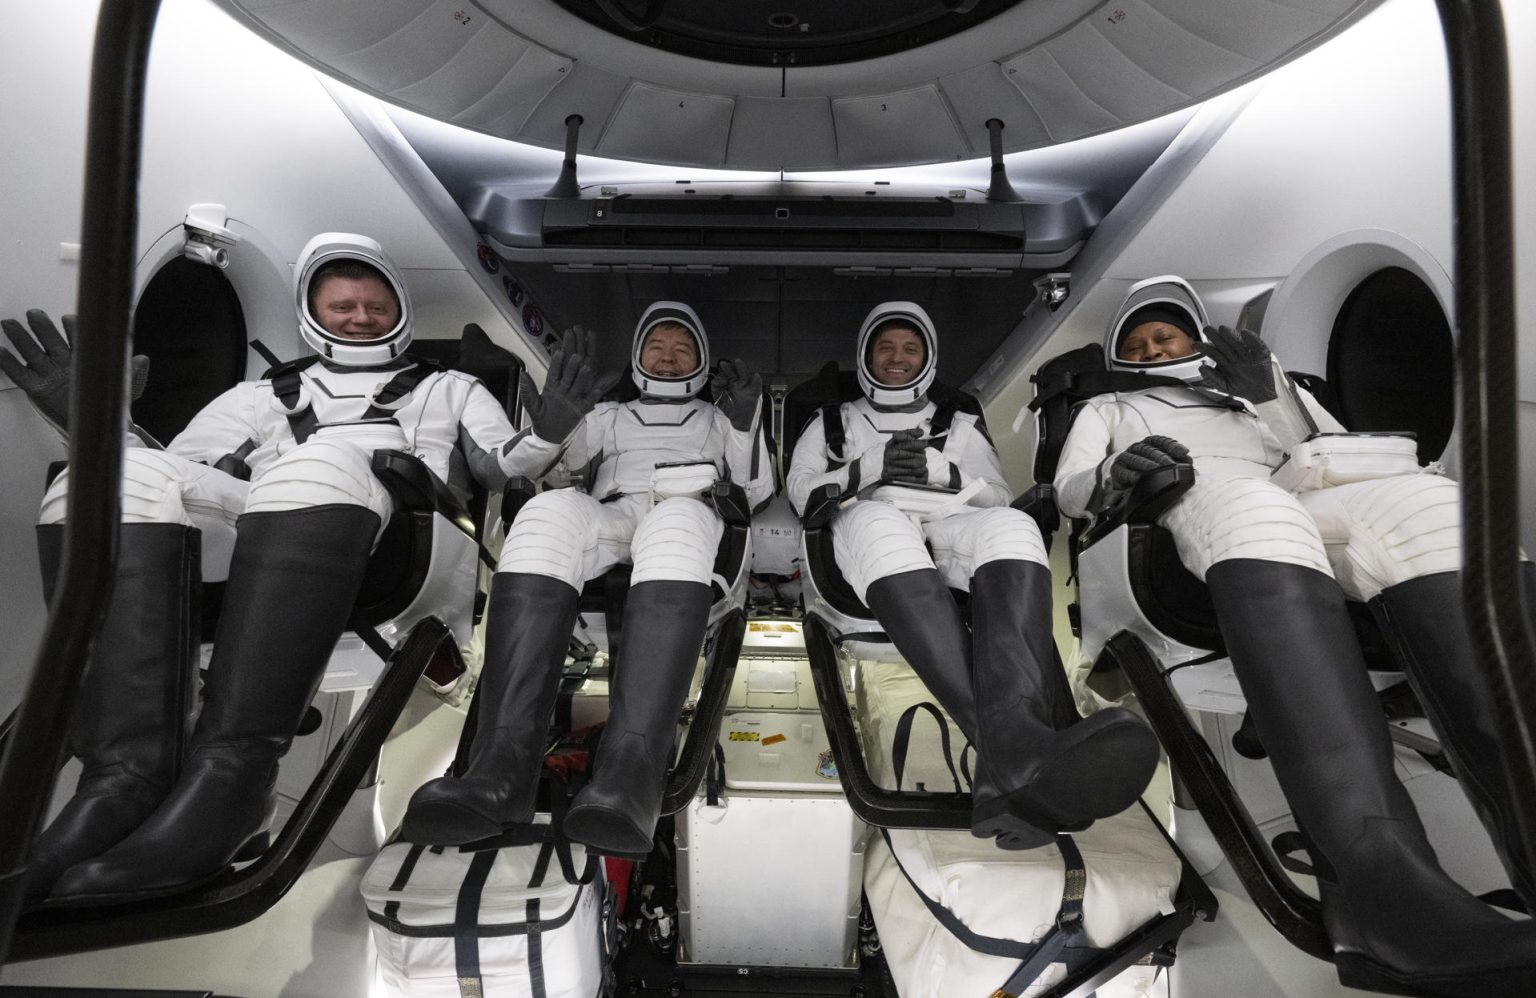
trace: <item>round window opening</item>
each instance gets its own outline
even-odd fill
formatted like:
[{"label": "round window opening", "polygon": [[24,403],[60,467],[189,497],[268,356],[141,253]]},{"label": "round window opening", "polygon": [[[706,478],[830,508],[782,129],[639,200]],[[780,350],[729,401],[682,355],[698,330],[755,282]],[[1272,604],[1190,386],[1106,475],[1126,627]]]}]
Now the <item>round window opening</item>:
[{"label": "round window opening", "polygon": [[167,444],[203,406],[242,379],[245,367],[247,332],[239,299],[234,287],[220,269],[176,256],[157,271],[140,298],[134,316],[134,352],[150,357],[150,367],[144,393],[132,406],[133,420],[162,442]]},{"label": "round window opening", "polygon": [[1455,353],[1451,327],[1430,286],[1405,268],[1389,267],[1369,275],[1348,295],[1335,320],[1329,344],[1327,378],[1336,393],[1341,419],[1351,431],[1407,431],[1415,433],[1421,462],[1439,458],[1450,439],[1454,423]]}]

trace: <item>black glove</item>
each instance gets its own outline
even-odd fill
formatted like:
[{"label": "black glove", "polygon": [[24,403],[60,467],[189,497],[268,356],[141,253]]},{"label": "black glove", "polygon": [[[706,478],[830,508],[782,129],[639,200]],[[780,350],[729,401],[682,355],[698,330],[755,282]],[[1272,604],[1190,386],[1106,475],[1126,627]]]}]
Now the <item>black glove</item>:
[{"label": "black glove", "polygon": [[[71,351],[70,343],[76,336],[76,320],[72,314],[61,317],[67,337],[61,334],[45,311],[33,308],[25,314],[31,333],[15,319],[0,320],[0,326],[21,358],[0,346],[0,368],[25,394],[42,415],[61,430],[67,432]],[[149,357],[135,354],[132,359],[130,398],[134,402],[142,395],[147,382]]]},{"label": "black glove", "polygon": [[744,363],[739,359],[723,359],[711,381],[711,387],[715,403],[728,417],[733,427],[741,431],[749,430],[763,390],[762,376],[755,371],[748,378]]},{"label": "black glove", "polygon": [[1200,349],[1213,365],[1202,366],[1201,384],[1233,396],[1245,399],[1256,405],[1276,399],[1277,393],[1271,363],[1271,352],[1258,335],[1248,330],[1234,330],[1226,326],[1205,328],[1206,343]]},{"label": "black glove", "polygon": [[1145,476],[1163,467],[1191,464],[1188,448],[1171,437],[1154,435],[1132,444],[1127,449],[1117,456],[1111,465],[1109,487],[1112,492],[1128,491]]},{"label": "black glove", "polygon": [[562,443],[613,384],[614,378],[599,378],[588,363],[593,351],[592,336],[578,325],[565,332],[562,346],[552,354],[543,392],[538,392],[526,370],[520,377],[520,391],[524,407],[529,414],[533,432],[544,441]]},{"label": "black glove", "polygon": [[921,440],[922,431],[915,427],[894,432],[884,446],[882,456],[881,481],[922,485],[928,484],[928,473],[925,442]]}]

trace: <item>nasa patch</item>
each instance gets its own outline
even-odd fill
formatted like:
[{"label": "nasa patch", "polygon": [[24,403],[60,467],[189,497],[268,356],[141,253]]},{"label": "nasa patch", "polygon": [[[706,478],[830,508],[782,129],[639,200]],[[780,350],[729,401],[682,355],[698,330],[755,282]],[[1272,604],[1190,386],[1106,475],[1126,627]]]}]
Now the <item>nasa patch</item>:
[{"label": "nasa patch", "polygon": [[544,320],[540,311],[537,306],[530,302],[523,307],[522,315],[526,330],[530,336],[536,338],[541,335],[544,327]]},{"label": "nasa patch", "polygon": [[520,285],[509,276],[503,276],[503,286],[509,300],[514,307],[521,305],[524,297],[524,292]]}]

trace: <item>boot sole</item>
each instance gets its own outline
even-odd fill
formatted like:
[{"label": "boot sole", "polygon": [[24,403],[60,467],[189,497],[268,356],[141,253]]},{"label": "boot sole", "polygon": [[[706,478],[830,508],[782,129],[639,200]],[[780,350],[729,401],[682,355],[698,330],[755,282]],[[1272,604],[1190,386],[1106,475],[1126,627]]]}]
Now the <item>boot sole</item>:
[{"label": "boot sole", "polygon": [[595,804],[573,806],[565,816],[562,830],[569,839],[582,844],[592,851],[604,856],[639,861],[646,859],[653,849],[652,835],[644,834],[618,810]]},{"label": "boot sole", "polygon": [[1052,755],[1038,763],[1032,780],[1017,788],[973,809],[973,833],[1009,820],[1037,831],[1047,828],[1081,830],[1095,820],[1117,814],[1134,804],[1148,785],[1157,765],[1159,746],[1155,736],[1142,722],[1129,716],[1084,732],[1081,738],[1060,744]]},{"label": "boot sole", "polygon": [[408,809],[401,822],[400,839],[414,844],[427,845],[463,845],[500,835],[505,830],[502,823],[475,810],[450,801],[441,800],[416,803]]},{"label": "boot sole", "polygon": [[1515,969],[1490,975],[1471,971],[1439,975],[1406,977],[1383,965],[1362,955],[1342,952],[1335,955],[1336,972],[1340,983],[1347,987],[1414,998],[1441,998],[1448,995],[1477,995],[1481,998],[1528,998],[1532,993],[1531,971],[1527,968]]}]

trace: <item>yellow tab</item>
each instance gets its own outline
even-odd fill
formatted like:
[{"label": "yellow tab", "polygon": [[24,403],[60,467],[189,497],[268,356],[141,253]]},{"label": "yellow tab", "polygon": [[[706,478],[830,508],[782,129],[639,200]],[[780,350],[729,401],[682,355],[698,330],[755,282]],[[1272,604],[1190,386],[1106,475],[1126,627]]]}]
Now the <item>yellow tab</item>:
[{"label": "yellow tab", "polygon": [[786,736],[780,733],[762,738],[760,743],[764,746],[775,744],[786,740]]}]

